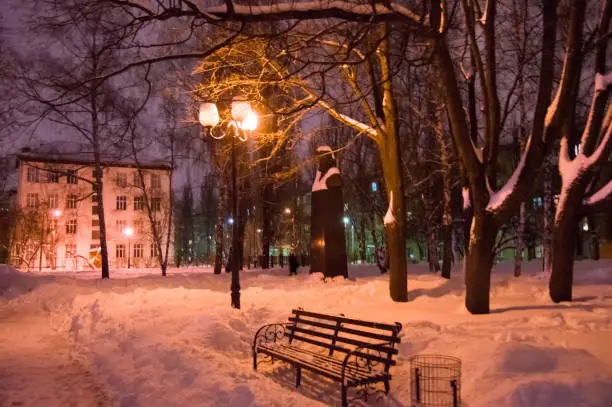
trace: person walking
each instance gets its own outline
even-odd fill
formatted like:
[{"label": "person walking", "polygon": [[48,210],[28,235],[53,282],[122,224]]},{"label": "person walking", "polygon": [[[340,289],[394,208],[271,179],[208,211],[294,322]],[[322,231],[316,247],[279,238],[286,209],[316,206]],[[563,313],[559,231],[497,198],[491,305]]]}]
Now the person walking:
[{"label": "person walking", "polygon": [[299,265],[298,262],[297,257],[293,251],[292,251],[289,256],[289,274],[290,276],[295,275],[297,275],[297,270]]}]

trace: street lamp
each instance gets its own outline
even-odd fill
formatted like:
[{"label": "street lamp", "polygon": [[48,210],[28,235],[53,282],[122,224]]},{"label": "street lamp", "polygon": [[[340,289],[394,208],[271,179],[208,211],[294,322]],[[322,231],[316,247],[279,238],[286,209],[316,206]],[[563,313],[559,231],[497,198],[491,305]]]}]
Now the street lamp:
[{"label": "street lamp", "polygon": [[[231,263],[230,266],[232,275],[231,290],[231,306],[240,310],[240,288],[239,275],[238,248],[241,243],[239,233],[239,229],[233,220],[237,219],[237,193],[236,180],[237,176],[235,142],[236,137],[243,142],[248,139],[248,132],[256,129],[258,120],[257,114],[252,109],[249,102],[240,97],[234,97],[231,104],[231,113],[232,119],[228,124],[228,130],[232,128],[233,132],[231,139],[231,156],[232,178],[231,182],[232,194],[232,215],[230,224],[232,224],[232,233]],[[213,128],[219,124],[220,118],[217,106],[213,103],[201,103],[199,111],[199,120],[201,124],[207,131],[210,136],[215,139],[223,139],[227,134],[223,132],[219,135],[213,134]]]},{"label": "street lamp", "polygon": [[131,247],[130,249],[131,243],[131,237],[133,236],[134,232],[132,228],[131,227],[127,227],[123,229],[124,236],[125,235],[128,239],[128,269],[130,269],[131,265],[131,260],[130,253]]}]

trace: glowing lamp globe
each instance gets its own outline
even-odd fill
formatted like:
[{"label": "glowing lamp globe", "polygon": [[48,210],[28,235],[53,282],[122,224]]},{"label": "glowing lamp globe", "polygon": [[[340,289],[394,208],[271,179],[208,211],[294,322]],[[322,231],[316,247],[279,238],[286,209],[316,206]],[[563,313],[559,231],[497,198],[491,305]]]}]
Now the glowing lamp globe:
[{"label": "glowing lamp globe", "polygon": [[218,124],[220,119],[219,114],[217,107],[214,103],[201,103],[199,111],[199,120],[202,126],[207,127],[214,127]]},{"label": "glowing lamp globe", "polygon": [[256,113],[252,111],[250,111],[242,122],[242,129],[246,131],[252,131],[256,129],[257,127],[258,121],[258,117]]},{"label": "glowing lamp globe", "polygon": [[124,229],[123,232],[125,236],[130,237],[132,236],[134,232],[132,228],[130,227],[128,227]]},{"label": "glowing lamp globe", "polygon": [[232,100],[231,109],[231,113],[234,120],[240,123],[244,122],[247,118],[251,112],[251,107],[249,102],[240,97],[236,97]]}]

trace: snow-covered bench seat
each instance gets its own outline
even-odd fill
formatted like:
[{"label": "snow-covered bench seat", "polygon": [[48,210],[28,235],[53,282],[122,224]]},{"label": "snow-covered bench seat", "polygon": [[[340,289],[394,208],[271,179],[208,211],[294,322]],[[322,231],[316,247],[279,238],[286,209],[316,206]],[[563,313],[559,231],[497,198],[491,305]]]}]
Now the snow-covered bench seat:
[{"label": "snow-covered bench seat", "polygon": [[[396,344],[400,342],[399,333],[402,328],[401,323],[390,324],[380,323],[311,312],[296,308],[288,319],[289,323],[280,323],[265,325],[258,330],[253,341],[253,369],[257,370],[258,354],[266,355],[272,362],[276,359],[289,363],[296,368],[296,387],[300,386],[302,369],[341,383],[342,406],[347,407],[347,389],[351,387],[368,386],[383,382],[387,394],[391,377],[389,368],[397,363],[393,358],[399,353]],[[367,387],[364,393],[367,398]]]}]

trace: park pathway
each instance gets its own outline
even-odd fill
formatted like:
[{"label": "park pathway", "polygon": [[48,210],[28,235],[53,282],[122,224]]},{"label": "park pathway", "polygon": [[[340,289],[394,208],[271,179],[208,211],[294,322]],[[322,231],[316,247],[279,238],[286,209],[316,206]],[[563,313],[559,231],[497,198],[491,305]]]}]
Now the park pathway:
[{"label": "park pathway", "polygon": [[6,309],[0,309],[0,407],[18,406],[71,407],[104,407],[112,404],[85,367],[71,355],[69,341],[59,333],[53,330],[50,324],[48,314],[41,312],[22,314]]}]

